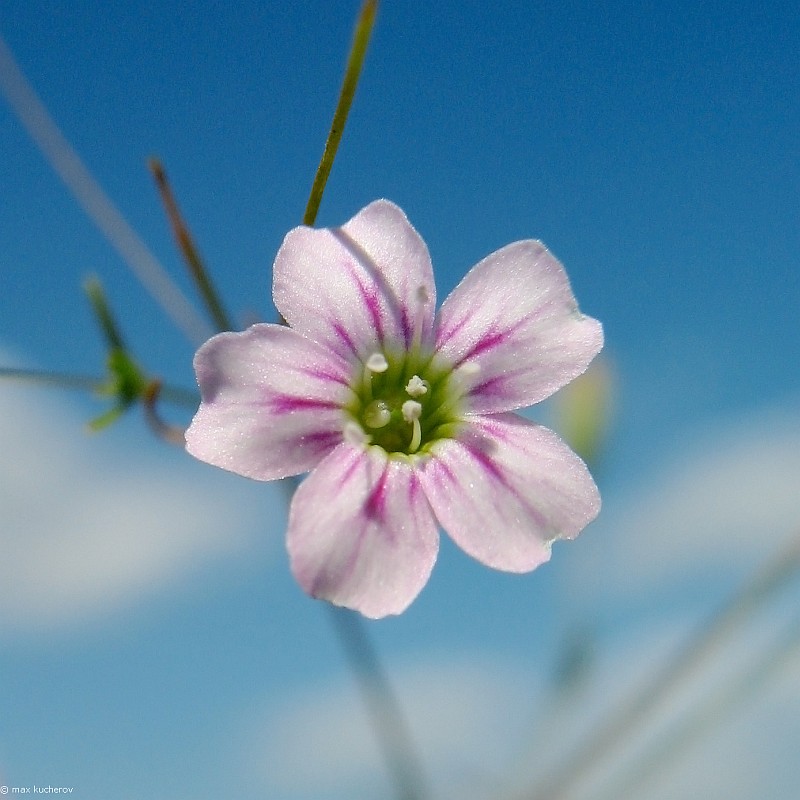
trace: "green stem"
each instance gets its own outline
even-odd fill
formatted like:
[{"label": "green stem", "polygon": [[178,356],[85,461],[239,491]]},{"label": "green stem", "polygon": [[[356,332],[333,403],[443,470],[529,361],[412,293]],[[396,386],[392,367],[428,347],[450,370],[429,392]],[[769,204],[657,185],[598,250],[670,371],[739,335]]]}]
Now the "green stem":
[{"label": "green stem", "polygon": [[152,157],[147,164],[154,178],[177,243],[213,323],[219,331],[231,331],[233,327],[216,290],[200,257],[191,234],[178,206],[161,162]]},{"label": "green stem", "polygon": [[303,219],[303,225],[312,226],[316,219],[325,187],[340,143],[361,72],[374,23],[379,0],[366,0],[363,5],[356,24],[353,42],[348,59],[341,91],[321,160],[314,179]]},{"label": "green stem", "polygon": [[111,311],[101,284],[97,278],[91,277],[84,282],[84,288],[109,348],[124,351],[126,350],[119,328]]}]

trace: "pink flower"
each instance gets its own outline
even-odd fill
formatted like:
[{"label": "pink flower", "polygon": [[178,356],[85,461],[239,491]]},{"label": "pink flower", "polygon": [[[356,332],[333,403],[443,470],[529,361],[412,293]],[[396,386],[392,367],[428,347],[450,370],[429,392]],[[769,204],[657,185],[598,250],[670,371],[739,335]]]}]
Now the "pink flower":
[{"label": "pink flower", "polygon": [[428,249],[400,209],[386,200],[371,203],[340,229],[295,228],[286,236],[274,263],[273,301],[289,325],[258,324],[241,333],[220,333],[199,348],[194,363],[203,401],[186,435],[187,451],[203,461],[257,480],[272,480],[312,471],[296,491],[291,504],[287,540],[293,573],[306,592],[374,618],[403,612],[427,582],[437,556],[440,525],[465,552],[492,568],[514,572],[528,572],[549,559],[553,540],[574,537],[599,513],[600,495],[585,465],[553,432],[509,412],[541,401],[584,371],[604,342],[600,323],[580,313],[562,265],[537,241],[520,241],[487,256],[469,272],[435,315],[435,287]]}]

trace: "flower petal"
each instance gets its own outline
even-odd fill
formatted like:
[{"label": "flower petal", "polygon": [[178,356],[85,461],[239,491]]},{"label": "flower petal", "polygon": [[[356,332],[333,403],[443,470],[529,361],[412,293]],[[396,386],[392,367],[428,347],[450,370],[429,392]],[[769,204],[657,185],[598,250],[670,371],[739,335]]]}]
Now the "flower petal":
[{"label": "flower petal", "polygon": [[431,343],[435,300],[435,288],[430,258],[426,245],[398,207],[385,200],[378,200],[366,207],[341,228],[321,229],[298,227],[287,235],[276,257],[274,268],[273,298],[276,306],[293,329],[326,346],[349,361],[355,356],[363,360],[387,347],[406,350],[417,333],[423,342]]},{"label": "flower petal", "polygon": [[209,340],[196,353],[194,364],[203,400],[186,434],[186,448],[193,456],[214,465],[257,480],[271,480],[308,471],[341,442],[346,418],[341,408],[349,396],[348,381],[350,367],[326,349],[283,326],[258,323],[242,333],[222,333]]},{"label": "flower petal", "polygon": [[458,439],[440,441],[432,448],[432,456],[418,467],[421,482],[433,510],[442,526],[460,547],[479,561],[491,567],[512,572],[527,572],[549,559],[551,542],[559,538],[574,538],[600,511],[599,493],[584,463],[549,429],[533,424],[515,414],[502,414],[490,417],[472,416]]},{"label": "flower petal", "polygon": [[467,410],[476,413],[493,413],[511,410],[539,402],[583,372],[602,347],[603,335],[600,323],[580,313],[563,267],[539,241],[522,241],[507,246],[486,257],[469,272],[444,303],[440,312],[437,347],[442,356],[456,366],[465,365],[464,375],[469,375],[471,387],[466,403]]},{"label": "flower petal", "polygon": [[380,448],[361,449],[345,443],[332,452],[297,489],[291,504],[287,544],[295,577],[309,595],[357,610],[367,617],[378,618],[404,611],[427,582],[438,552],[438,534],[436,524],[414,469],[409,462],[388,458]]}]

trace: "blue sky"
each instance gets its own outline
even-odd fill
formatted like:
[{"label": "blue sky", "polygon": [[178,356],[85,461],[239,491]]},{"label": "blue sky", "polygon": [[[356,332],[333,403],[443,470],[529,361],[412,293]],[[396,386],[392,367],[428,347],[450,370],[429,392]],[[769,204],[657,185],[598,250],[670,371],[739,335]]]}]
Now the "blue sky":
[{"label": "blue sky", "polygon": [[[800,524],[800,412],[798,304],[800,235],[798,67],[800,20],[790,3],[557,4],[387,2],[381,7],[363,78],[317,222],[339,225],[377,196],[398,202],[430,246],[441,299],[479,258],[514,240],[540,237],[564,263],[583,311],[603,321],[615,383],[615,417],[597,477],[606,502],[601,517],[577,542],[556,546],[552,563],[524,578],[488,572],[445,543],[430,584],[405,616],[369,626],[405,701],[435,789],[464,780],[477,798],[534,780],[603,714],[603,700],[637,682],[732,589],[779,549]],[[0,784],[73,786],[79,798],[351,797],[359,791],[391,792],[323,606],[304,597],[290,577],[283,548],[285,501],[280,489],[221,474],[149,438],[136,413],[102,436],[86,437],[82,423],[103,408],[92,398],[4,384],[0,399]],[[302,215],[341,79],[358,3],[194,3],[179,14],[165,2],[47,4],[7,0],[0,10],[0,32],[49,111],[104,188],[181,286],[191,293],[146,169],[147,156],[160,156],[227,305],[242,320],[273,318],[270,265],[281,240]],[[0,102],[0,362],[82,373],[99,373],[104,353],[80,287],[86,274],[100,275],[135,355],[154,373],[191,387],[193,345],[171,326],[67,192],[4,102]],[[789,798],[800,776],[788,756],[799,736],[797,656],[755,695],[641,787],[639,797],[705,796]],[[770,646],[762,638],[793,618],[785,596],[711,663],[684,700],[720,684],[722,664],[745,665]],[[592,637],[597,658],[580,691],[557,707],[548,691],[563,645],[578,634]],[[575,797],[609,786],[637,753],[626,748]],[[557,732],[542,744],[531,720]],[[671,724],[666,711],[647,730]]]}]

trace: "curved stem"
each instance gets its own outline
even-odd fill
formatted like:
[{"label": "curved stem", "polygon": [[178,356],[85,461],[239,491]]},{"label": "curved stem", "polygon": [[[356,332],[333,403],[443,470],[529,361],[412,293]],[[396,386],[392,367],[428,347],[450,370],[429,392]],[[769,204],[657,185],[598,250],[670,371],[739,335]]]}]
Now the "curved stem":
[{"label": "curved stem", "polygon": [[160,381],[154,380],[147,385],[142,397],[142,403],[146,420],[150,428],[156,436],[168,443],[181,447],[185,447],[185,429],[179,426],[168,424],[161,417],[157,409],[157,403],[160,396],[162,386]]}]

